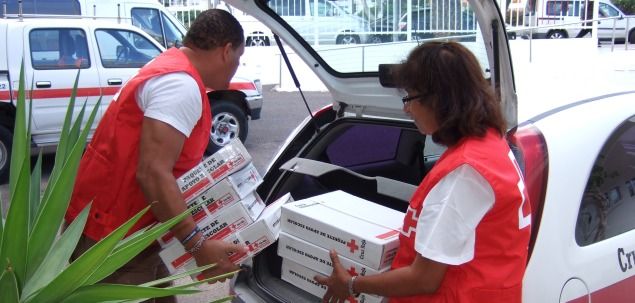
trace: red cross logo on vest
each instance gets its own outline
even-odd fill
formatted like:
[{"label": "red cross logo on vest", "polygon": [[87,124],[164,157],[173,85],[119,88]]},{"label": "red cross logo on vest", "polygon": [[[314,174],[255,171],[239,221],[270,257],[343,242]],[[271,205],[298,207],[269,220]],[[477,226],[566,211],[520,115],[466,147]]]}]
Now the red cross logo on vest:
[{"label": "red cross logo on vest", "polygon": [[349,247],[351,253],[354,253],[360,247],[354,242],[356,242],[355,239],[352,239],[345,245]]},{"label": "red cross logo on vest", "polygon": [[351,266],[347,271],[351,276],[355,276],[359,275],[356,271],[354,266]]},{"label": "red cross logo on vest", "polygon": [[402,234],[406,236],[407,237],[413,237],[416,232],[416,228],[418,219],[418,216],[416,216],[416,210],[410,207],[409,207],[406,215],[404,218],[404,222],[402,230]]}]

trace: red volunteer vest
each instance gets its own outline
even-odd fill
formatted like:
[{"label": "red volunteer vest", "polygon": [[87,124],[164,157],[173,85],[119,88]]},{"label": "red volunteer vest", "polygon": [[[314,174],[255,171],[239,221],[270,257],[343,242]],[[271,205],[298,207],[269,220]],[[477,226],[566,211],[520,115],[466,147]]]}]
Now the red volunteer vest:
[{"label": "red volunteer vest", "polygon": [[522,294],[522,281],[525,269],[530,231],[530,204],[515,161],[505,140],[501,138],[495,130],[490,129],[483,138],[473,137],[463,139],[455,146],[448,149],[418,187],[411,200],[400,237],[400,246],[392,265],[393,269],[408,266],[414,261],[415,255],[414,245],[417,221],[424,205],[423,201],[432,188],[446,175],[462,164],[469,164],[485,178],[492,187],[495,195],[495,202],[492,209],[486,214],[476,228],[475,252],[473,260],[461,265],[455,266],[448,265],[446,273],[439,289],[434,294],[391,298],[390,303],[413,302],[421,303],[426,302],[493,302],[520,303]]},{"label": "red volunteer vest", "polygon": [[[205,149],[208,143],[211,124],[211,113],[205,87],[198,73],[183,53],[176,48],[172,48],[161,54],[148,64],[139,70],[138,74],[126,83],[112,101],[97,128],[92,140],[88,145],[81,161],[70,204],[65,217],[67,222],[71,222],[92,199],[92,205],[84,231],[85,235],[94,240],[100,240],[148,205],[140,188],[136,181],[136,172],[139,155],[139,142],[144,115],[138,106],[136,100],[136,92],[138,87],[150,78],[172,72],[184,72],[193,77],[198,85],[202,101],[202,114],[190,135],[185,141],[180,155],[174,166],[173,173],[176,178],[200,163]],[[134,232],[157,221],[150,210],[138,222],[129,233]]]}]

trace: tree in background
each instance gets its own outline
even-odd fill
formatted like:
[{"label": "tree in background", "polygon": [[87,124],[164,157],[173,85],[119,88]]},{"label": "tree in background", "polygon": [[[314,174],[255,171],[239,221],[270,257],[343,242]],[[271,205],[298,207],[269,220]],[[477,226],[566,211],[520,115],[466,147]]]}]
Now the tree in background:
[{"label": "tree in background", "polygon": [[619,8],[621,9],[624,14],[629,15],[635,14],[635,0],[613,0],[612,2]]}]

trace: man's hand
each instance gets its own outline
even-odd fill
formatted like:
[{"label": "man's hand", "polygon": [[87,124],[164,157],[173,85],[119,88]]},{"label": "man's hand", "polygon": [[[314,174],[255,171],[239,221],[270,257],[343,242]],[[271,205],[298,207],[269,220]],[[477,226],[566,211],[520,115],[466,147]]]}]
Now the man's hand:
[{"label": "man's hand", "polygon": [[343,302],[350,297],[348,286],[351,276],[341,264],[338,256],[335,250],[330,250],[330,256],[333,266],[333,270],[330,277],[316,276],[313,278],[320,284],[328,287],[327,291],[323,297],[322,302]]},{"label": "man's hand", "polygon": [[[233,271],[240,269],[236,264],[234,264],[229,260],[228,256],[233,253],[242,253],[246,252],[247,248],[243,246],[218,240],[213,240],[209,239],[203,242],[203,246],[193,254],[193,256],[198,266],[202,266],[216,263],[217,265],[203,272],[205,278],[210,278]],[[220,282],[224,282],[226,280],[221,278]]]}]

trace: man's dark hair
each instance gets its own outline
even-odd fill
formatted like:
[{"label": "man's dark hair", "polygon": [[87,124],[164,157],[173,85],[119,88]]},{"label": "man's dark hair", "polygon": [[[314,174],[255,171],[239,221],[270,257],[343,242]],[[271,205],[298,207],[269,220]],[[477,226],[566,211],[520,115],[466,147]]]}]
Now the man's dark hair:
[{"label": "man's dark hair", "polygon": [[430,108],[434,113],[439,129],[431,136],[435,142],[451,147],[464,137],[472,136],[483,137],[489,127],[498,131],[501,136],[505,133],[506,124],[501,109],[499,100],[491,85],[485,78],[479,62],[473,54],[461,44],[454,42],[429,42],[421,45],[413,49],[406,61],[398,66],[395,71],[395,79],[398,87],[416,92],[423,97],[412,100],[411,102],[420,102]]},{"label": "man's dark hair", "polygon": [[226,11],[218,9],[210,9],[200,13],[191,25],[183,40],[183,44],[187,47],[192,47],[204,50],[209,50],[218,47],[222,47],[230,42],[235,49],[244,44],[244,35],[243,30],[239,22],[231,14]]}]

